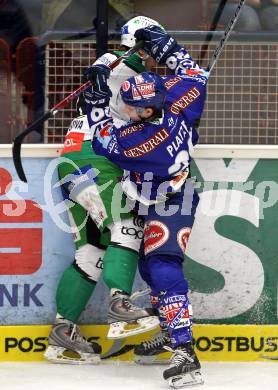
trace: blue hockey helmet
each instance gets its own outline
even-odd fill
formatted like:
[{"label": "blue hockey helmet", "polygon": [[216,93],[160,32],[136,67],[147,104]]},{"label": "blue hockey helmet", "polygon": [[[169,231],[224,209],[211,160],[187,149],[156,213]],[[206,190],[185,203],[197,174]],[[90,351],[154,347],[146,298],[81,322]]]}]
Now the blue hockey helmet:
[{"label": "blue hockey helmet", "polygon": [[131,106],[147,108],[148,107],[152,108],[158,111],[162,109],[164,105],[166,92],[163,82],[161,77],[155,73],[151,72],[144,72],[135,76],[131,77],[122,83],[121,87],[120,92],[122,99],[126,104]]}]

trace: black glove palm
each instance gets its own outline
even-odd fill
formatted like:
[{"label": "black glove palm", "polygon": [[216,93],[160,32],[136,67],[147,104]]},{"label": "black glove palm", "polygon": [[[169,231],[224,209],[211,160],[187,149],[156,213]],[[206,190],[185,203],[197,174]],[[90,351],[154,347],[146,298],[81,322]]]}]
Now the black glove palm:
[{"label": "black glove palm", "polygon": [[102,107],[107,106],[112,95],[112,92],[107,84],[107,80],[110,74],[110,69],[106,66],[101,64],[92,65],[92,66],[85,69],[83,75],[83,81],[85,82],[89,80],[93,86],[87,89],[84,93],[85,99],[97,107]]},{"label": "black glove palm", "polygon": [[175,52],[179,51],[180,47],[174,38],[169,35],[163,30],[157,26],[152,26],[137,30],[134,35],[138,41],[144,41],[144,45],[143,49],[149,54],[160,64],[165,64],[167,58]]}]

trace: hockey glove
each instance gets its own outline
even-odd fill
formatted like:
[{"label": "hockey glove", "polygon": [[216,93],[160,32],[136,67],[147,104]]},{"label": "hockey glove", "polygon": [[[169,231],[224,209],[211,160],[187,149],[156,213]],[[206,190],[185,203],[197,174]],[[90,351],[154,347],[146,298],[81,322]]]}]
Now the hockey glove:
[{"label": "hockey glove", "polygon": [[89,67],[84,70],[83,81],[90,81],[93,86],[84,91],[84,96],[87,102],[97,107],[103,107],[107,106],[112,95],[112,92],[107,84],[107,80],[110,74],[110,70],[107,66],[100,64],[96,64]]},{"label": "hockey glove", "polygon": [[168,57],[174,53],[180,50],[181,47],[174,38],[169,35],[163,30],[157,26],[152,26],[137,30],[134,35],[138,41],[144,41],[144,45],[143,49],[155,59],[157,63],[164,65]]}]

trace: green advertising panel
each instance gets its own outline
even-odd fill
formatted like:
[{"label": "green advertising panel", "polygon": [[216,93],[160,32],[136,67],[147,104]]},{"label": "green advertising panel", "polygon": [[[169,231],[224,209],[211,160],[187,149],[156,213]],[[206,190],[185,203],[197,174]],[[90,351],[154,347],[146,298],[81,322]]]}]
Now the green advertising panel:
[{"label": "green advertising panel", "polygon": [[238,324],[277,324],[278,247],[278,160],[256,159],[196,159],[192,164],[192,172],[200,197],[200,202],[196,215],[196,219],[187,248],[187,255],[184,267],[185,273],[189,280],[195,320],[197,323]]}]

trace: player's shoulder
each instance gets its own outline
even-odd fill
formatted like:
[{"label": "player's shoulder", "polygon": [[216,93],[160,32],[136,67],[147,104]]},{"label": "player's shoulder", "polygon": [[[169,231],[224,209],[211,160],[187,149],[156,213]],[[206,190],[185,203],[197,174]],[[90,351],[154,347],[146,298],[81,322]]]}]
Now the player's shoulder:
[{"label": "player's shoulder", "polygon": [[129,148],[129,147],[143,143],[150,138],[157,132],[159,128],[163,127],[163,119],[158,119],[150,121],[142,122],[137,122],[129,123],[115,130],[116,137],[119,143],[124,148]]},{"label": "player's shoulder", "polygon": [[164,86],[167,92],[172,90],[184,83],[184,78],[179,75],[166,75],[168,76],[163,76],[162,79]]},{"label": "player's shoulder", "polygon": [[143,136],[143,132],[147,125],[143,122],[137,122],[139,123],[134,122],[130,122],[125,125],[120,127],[115,130],[117,137],[123,143],[127,142],[131,139],[139,138]]}]

